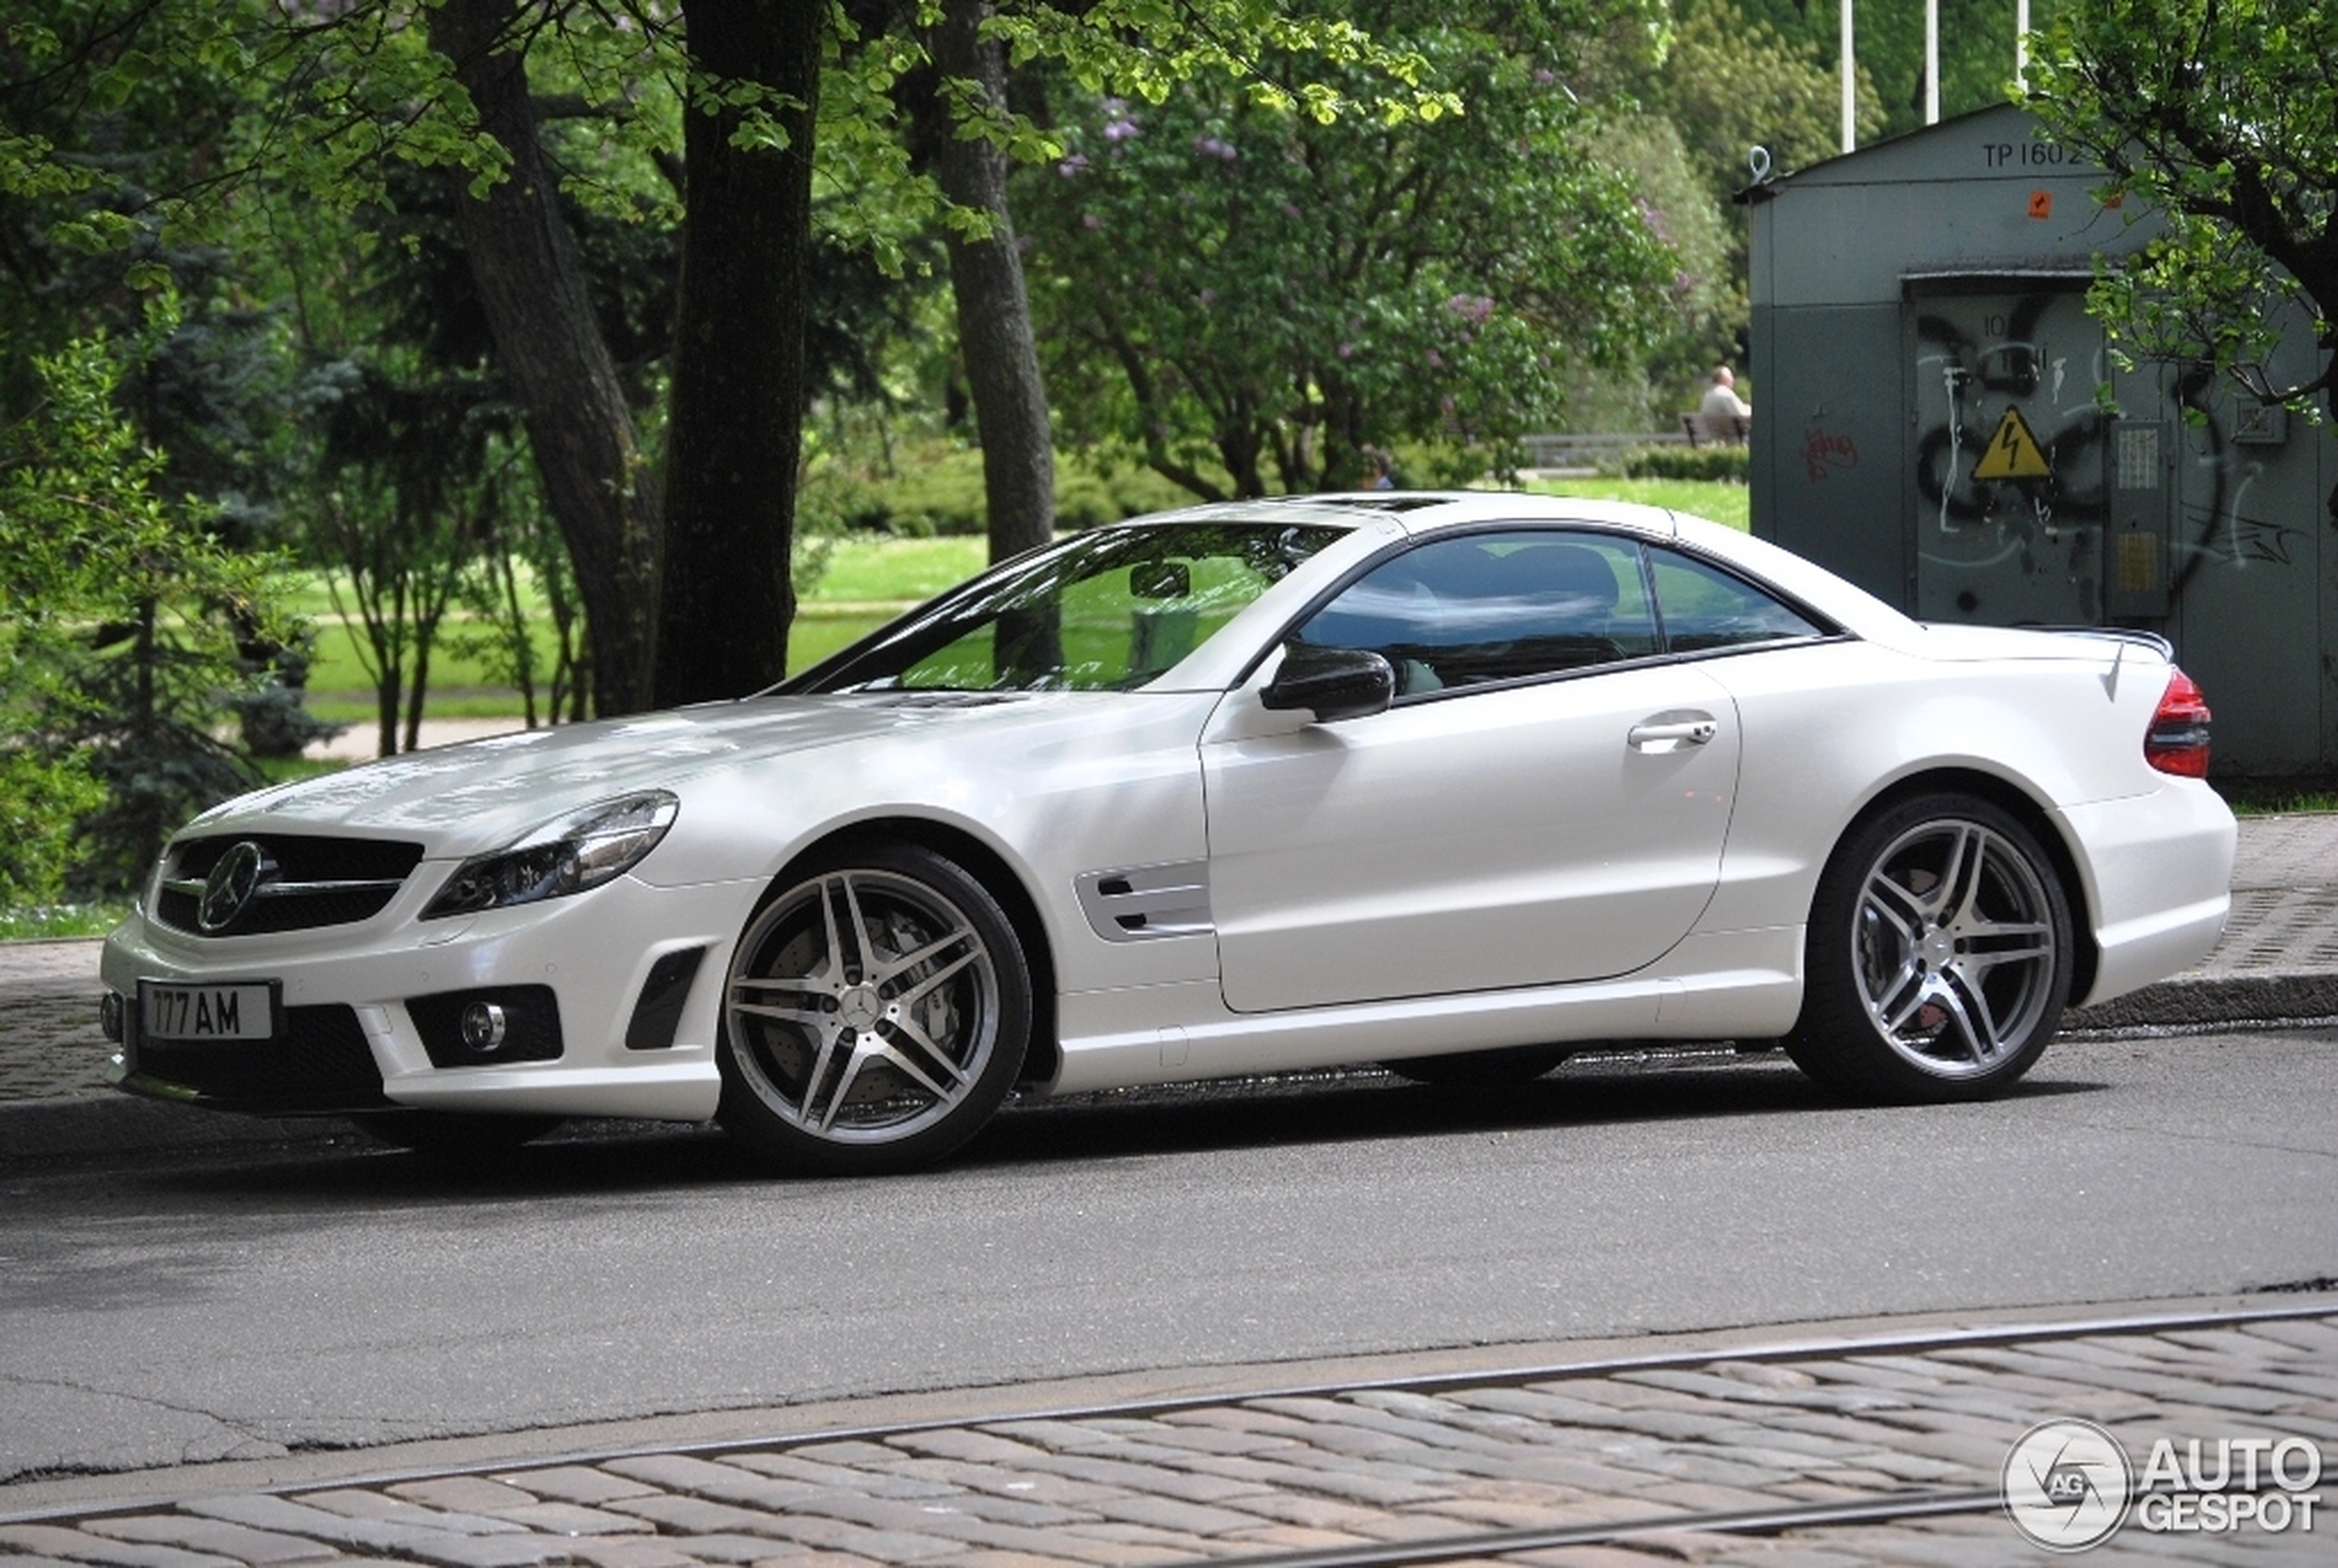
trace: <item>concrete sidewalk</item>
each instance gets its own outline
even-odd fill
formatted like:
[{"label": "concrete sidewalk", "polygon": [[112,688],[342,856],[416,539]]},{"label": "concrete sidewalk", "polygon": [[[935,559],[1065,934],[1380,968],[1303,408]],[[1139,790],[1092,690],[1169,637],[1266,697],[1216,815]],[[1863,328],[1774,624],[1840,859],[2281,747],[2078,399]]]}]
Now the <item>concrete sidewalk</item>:
[{"label": "concrete sidewalk", "polygon": [[[2106,1004],[2068,1014],[2064,1027],[2073,1030],[2189,1028],[2241,1022],[2338,1018],[2338,813],[2254,816],[2241,820],[2231,920],[2225,938],[2205,962],[2191,971]],[[210,1113],[122,1095],[107,1088],[102,1078],[111,1050],[97,1025],[98,941],[0,942],[0,1158],[23,1158],[110,1148],[321,1136],[341,1127],[338,1122],[282,1123]]]}]

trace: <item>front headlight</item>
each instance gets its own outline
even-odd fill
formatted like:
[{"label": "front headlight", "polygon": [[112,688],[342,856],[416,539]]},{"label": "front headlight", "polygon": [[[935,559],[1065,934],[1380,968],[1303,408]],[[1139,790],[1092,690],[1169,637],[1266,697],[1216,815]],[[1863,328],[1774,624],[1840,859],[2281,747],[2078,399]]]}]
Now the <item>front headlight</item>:
[{"label": "front headlight", "polygon": [[423,919],[471,914],[575,894],[603,884],[632,868],[658,844],[677,815],[679,801],[666,791],[651,790],[585,807],[544,824],[505,848],[465,860],[422,913]]}]

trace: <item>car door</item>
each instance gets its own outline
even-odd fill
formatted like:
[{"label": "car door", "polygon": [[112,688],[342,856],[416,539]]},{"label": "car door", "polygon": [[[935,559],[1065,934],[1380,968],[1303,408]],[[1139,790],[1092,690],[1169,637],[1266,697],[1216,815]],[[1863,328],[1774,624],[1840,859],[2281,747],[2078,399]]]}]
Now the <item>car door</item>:
[{"label": "car door", "polygon": [[1202,746],[1215,917],[1227,1005],[1252,1012],[1596,979],[1645,968],[1686,935],[1713,894],[1733,799],[1740,736],[1727,692],[1696,664],[1663,660],[1638,544],[1592,533],[1514,528],[1433,539],[1378,565],[1295,628],[1287,646],[1370,648],[1388,658],[1398,677],[1395,705],[1372,716],[1293,728],[1260,721],[1256,683],[1229,698]]}]

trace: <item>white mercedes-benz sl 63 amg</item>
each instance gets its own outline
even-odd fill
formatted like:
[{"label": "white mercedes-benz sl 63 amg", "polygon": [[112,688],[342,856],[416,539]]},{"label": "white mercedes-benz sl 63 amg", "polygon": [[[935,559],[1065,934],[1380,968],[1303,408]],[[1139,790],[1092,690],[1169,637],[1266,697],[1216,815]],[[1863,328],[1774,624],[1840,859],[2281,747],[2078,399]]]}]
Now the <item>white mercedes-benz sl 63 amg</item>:
[{"label": "white mercedes-benz sl 63 amg", "polygon": [[178,833],[102,962],[121,1089],[234,1111],[342,1116],[418,1148],[508,1145],[573,1116],[707,1120],[783,1170],[871,1173],[932,1162],[976,1133],[1006,1098],[1378,1062],[1430,1083],[1526,1078],[1595,1041],[1777,1040],[1809,1075],[1847,1097],[1904,1101],[1966,1100],[2005,1090],[2038,1061],[2067,1005],[2104,1000],[2183,968],[2209,951],[2227,916],[2235,824],[2206,782],[2207,705],[2154,635],[1922,625],[1800,559],[1727,528],[1651,508],[1487,492],[1365,494],[1209,505],[1082,532],[994,569],[769,691],[730,701],[432,749],[227,801]]}]

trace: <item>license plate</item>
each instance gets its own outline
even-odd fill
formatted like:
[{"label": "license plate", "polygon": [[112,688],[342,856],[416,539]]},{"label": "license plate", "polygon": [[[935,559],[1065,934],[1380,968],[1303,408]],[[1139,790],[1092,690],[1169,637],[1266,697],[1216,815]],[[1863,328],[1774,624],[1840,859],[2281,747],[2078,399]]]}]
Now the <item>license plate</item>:
[{"label": "license plate", "polygon": [[191,984],[140,981],[139,987],[140,1034],[145,1039],[179,1041],[263,1041],[275,1037],[280,981],[233,983]]}]

